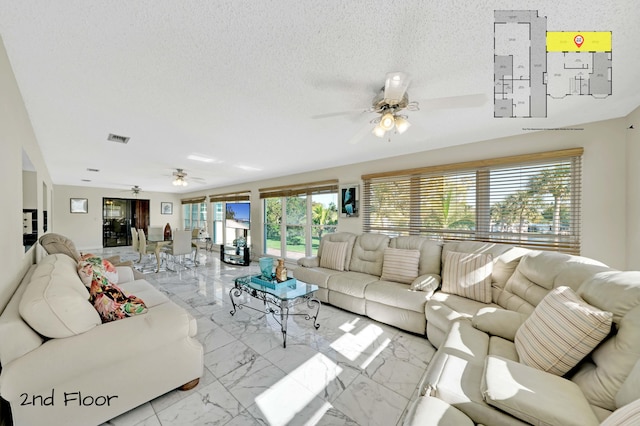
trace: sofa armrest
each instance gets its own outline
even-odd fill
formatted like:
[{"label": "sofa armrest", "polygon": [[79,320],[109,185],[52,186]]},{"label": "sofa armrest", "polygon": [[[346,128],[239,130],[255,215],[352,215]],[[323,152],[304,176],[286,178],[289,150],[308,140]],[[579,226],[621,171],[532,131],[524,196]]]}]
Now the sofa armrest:
[{"label": "sofa armrest", "polygon": [[[162,351],[164,346],[170,346],[191,338],[196,342],[197,325],[195,319],[185,310],[174,303],[168,302],[151,308],[147,313],[99,325],[84,333],[67,338],[50,339],[36,349],[14,360],[9,365],[4,366],[0,382],[3,398],[9,401],[16,401],[22,392],[31,394],[42,391],[43,387],[57,387],[96,369],[104,369],[108,375],[108,368],[126,368],[128,359],[146,352]],[[168,363],[167,368],[172,368]]]},{"label": "sofa armrest", "polygon": [[513,342],[518,328],[523,324],[527,317],[527,315],[514,311],[504,309],[500,309],[492,307],[486,307],[479,310],[472,319],[472,325],[476,328],[488,334],[504,338]]},{"label": "sofa armrest", "polygon": [[599,422],[578,385],[571,381],[535,368],[496,356],[488,356],[485,361],[485,368],[482,380],[481,389],[484,400],[491,405],[531,424],[539,424],[575,426],[597,426]]},{"label": "sofa armrest", "polygon": [[135,280],[133,269],[132,267],[128,266],[116,266],[116,270],[118,274],[118,283],[125,283],[130,282]]},{"label": "sofa armrest", "polygon": [[317,267],[320,265],[320,261],[319,257],[315,256],[307,256],[309,257],[304,257],[297,260],[297,265],[304,267]]},{"label": "sofa armrest", "polygon": [[433,294],[437,290],[439,286],[441,281],[441,277],[436,274],[426,274],[419,276],[412,282],[410,286],[411,290],[427,292]]}]

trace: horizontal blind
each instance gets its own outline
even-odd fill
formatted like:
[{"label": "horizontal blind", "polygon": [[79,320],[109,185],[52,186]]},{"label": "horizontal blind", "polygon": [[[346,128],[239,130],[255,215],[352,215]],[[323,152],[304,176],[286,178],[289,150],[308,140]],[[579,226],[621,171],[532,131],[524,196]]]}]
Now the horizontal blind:
[{"label": "horizontal blind", "polygon": [[293,197],[305,194],[315,194],[337,192],[338,188],[338,180],[327,180],[329,181],[314,182],[295,185],[264,188],[259,189],[261,199],[277,197]]},{"label": "horizontal blind", "polygon": [[471,240],[512,244],[538,249],[560,251],[575,254],[580,252],[581,162],[582,149],[570,151],[570,156],[543,154],[511,158],[511,162],[489,160],[475,164],[467,163],[408,170],[406,174],[399,172],[364,176],[363,207],[364,231],[396,235],[422,235],[446,241]]},{"label": "horizontal blind", "polygon": [[209,195],[209,200],[211,203],[218,202],[230,202],[249,201],[251,197],[250,191],[246,190],[247,191],[238,191],[230,193],[219,194]]},{"label": "horizontal blind", "polygon": [[196,204],[204,202],[206,198],[207,197],[204,196],[200,197],[187,199],[183,199],[181,200],[181,204]]}]

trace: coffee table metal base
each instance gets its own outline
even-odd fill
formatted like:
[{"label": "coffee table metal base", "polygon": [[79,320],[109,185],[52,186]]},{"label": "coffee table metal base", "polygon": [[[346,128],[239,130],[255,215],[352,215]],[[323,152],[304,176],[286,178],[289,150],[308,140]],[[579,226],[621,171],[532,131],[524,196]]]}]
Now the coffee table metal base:
[{"label": "coffee table metal base", "polygon": [[[287,327],[287,323],[289,316],[304,316],[305,320],[313,320],[313,325],[316,330],[320,327],[317,320],[321,302],[312,295],[306,295],[286,300],[278,298],[269,293],[245,286],[240,283],[236,282],[235,287],[230,290],[229,294],[233,308],[230,312],[232,316],[240,309],[244,307],[268,314],[271,314],[275,321],[280,325],[283,338],[283,347],[286,348]],[[236,304],[234,297],[238,298],[244,292],[254,298],[262,301],[264,305],[264,310],[258,309],[246,304]],[[304,313],[290,313],[288,309],[305,302],[310,312]],[[315,308],[315,315],[312,314]]]}]

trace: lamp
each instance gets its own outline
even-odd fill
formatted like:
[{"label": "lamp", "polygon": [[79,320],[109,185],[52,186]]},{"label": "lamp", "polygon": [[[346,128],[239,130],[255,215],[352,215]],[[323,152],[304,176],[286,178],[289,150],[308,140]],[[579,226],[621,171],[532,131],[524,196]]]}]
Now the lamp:
[{"label": "lamp", "polygon": [[394,127],[395,123],[394,115],[390,112],[386,112],[382,117],[379,124],[379,127],[386,131],[390,130]]},{"label": "lamp", "polygon": [[395,119],[395,124],[398,134],[401,134],[405,132],[411,125],[411,123],[405,118],[401,116],[396,116]]},{"label": "lamp", "polygon": [[174,186],[187,186],[188,184],[188,182],[181,176],[177,176],[175,180],[172,182]]},{"label": "lamp", "polygon": [[372,133],[376,136],[382,138],[383,138],[386,132],[380,125],[376,125],[373,130]]}]

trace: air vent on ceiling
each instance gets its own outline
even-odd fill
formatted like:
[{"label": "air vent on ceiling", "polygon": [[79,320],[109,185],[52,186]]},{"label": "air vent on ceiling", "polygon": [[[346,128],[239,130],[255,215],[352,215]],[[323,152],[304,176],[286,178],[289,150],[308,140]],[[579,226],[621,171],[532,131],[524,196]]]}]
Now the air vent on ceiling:
[{"label": "air vent on ceiling", "polygon": [[87,168],[86,170],[90,172],[97,172],[101,171],[99,169],[91,168]]},{"label": "air vent on ceiling", "polygon": [[131,137],[121,136],[122,135],[109,134],[108,139],[110,141],[126,144],[127,144],[130,138]]},{"label": "air vent on ceiling", "polygon": [[91,180],[89,179],[81,179],[82,182],[91,182]]}]

